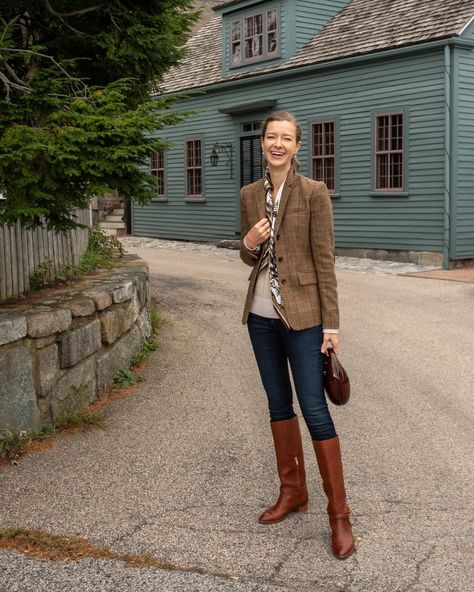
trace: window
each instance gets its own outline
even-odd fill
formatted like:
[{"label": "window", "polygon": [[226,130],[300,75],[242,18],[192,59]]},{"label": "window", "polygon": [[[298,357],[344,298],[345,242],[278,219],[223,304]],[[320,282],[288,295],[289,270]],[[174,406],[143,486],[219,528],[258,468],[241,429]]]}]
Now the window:
[{"label": "window", "polygon": [[376,115],[375,146],[376,170],[375,175],[376,191],[386,191],[403,190],[403,176],[404,158],[403,149],[404,145],[403,122],[403,113],[388,113]]},{"label": "window", "polygon": [[187,180],[187,197],[202,197],[202,158],[201,139],[194,139],[186,141],[186,158]]},{"label": "window", "polygon": [[253,121],[255,122],[250,122],[242,124],[241,127],[242,132],[258,132],[261,130],[262,126],[262,122],[260,121]]},{"label": "window", "polygon": [[312,178],[324,181],[327,186],[329,191],[335,191],[336,187],[336,154],[335,121],[328,121],[317,123],[312,125]]},{"label": "window", "polygon": [[164,184],[164,151],[159,151],[153,153],[151,157],[150,170],[151,174],[156,178],[156,197],[160,199],[165,199]]},{"label": "window", "polygon": [[279,52],[278,27],[278,13],[276,8],[272,8],[259,13],[244,17],[240,19],[231,21],[230,26],[230,44],[231,66],[237,66],[277,56]]}]

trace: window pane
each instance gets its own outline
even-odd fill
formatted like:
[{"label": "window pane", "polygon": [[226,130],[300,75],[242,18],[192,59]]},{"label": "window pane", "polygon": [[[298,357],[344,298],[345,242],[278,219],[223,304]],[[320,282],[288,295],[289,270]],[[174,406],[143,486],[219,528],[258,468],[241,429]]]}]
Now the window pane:
[{"label": "window pane", "polygon": [[202,191],[201,173],[201,169],[196,169],[194,170],[195,174],[195,195],[201,195]]},{"label": "window pane", "polygon": [[165,171],[161,170],[156,172],[158,173],[156,177],[157,181],[157,194],[161,196],[164,195],[164,172]]},{"label": "window pane", "polygon": [[272,31],[276,31],[277,27],[276,14],[276,9],[272,9],[267,11],[267,30],[268,32]]},{"label": "window pane", "polygon": [[318,158],[313,160],[313,178],[316,180],[321,180],[323,176],[322,161],[323,160]]},{"label": "window pane", "polygon": [[156,153],[157,159],[157,168],[162,169],[164,168],[164,152],[162,151],[160,151]]},{"label": "window pane", "polygon": [[262,14],[259,14],[254,17],[255,21],[255,34],[260,34],[263,32],[262,23]]},{"label": "window pane", "polygon": [[201,143],[198,139],[195,142],[195,157],[194,166],[200,167],[201,165]]},{"label": "window pane", "polygon": [[252,57],[252,39],[247,39],[245,45],[245,58],[248,58]]},{"label": "window pane", "polygon": [[391,188],[396,189],[403,189],[403,181],[402,158],[402,153],[391,154],[391,164],[390,168],[391,184]]},{"label": "window pane", "polygon": [[235,63],[240,63],[241,59],[241,46],[240,42],[236,43],[232,43],[232,62]]},{"label": "window pane", "polygon": [[267,51],[270,55],[270,53],[275,53],[277,50],[277,41],[276,32],[272,32],[268,34],[267,39]]},{"label": "window pane", "polygon": [[245,19],[245,37],[250,37],[254,35],[254,22],[253,17],[248,17],[246,18]]},{"label": "window pane", "polygon": [[192,166],[193,152],[193,145],[191,141],[186,142],[186,157],[187,167],[188,167]]},{"label": "window pane", "polygon": [[322,156],[323,151],[322,144],[322,124],[314,124],[313,127],[313,156]]},{"label": "window pane", "polygon": [[335,153],[334,136],[334,122],[328,122],[325,124],[324,145],[324,154],[332,157]]},{"label": "window pane", "polygon": [[389,189],[388,180],[388,154],[381,154],[377,156],[377,189]]},{"label": "window pane", "polygon": [[253,57],[256,57],[262,55],[263,51],[262,42],[262,35],[258,35],[253,38],[253,47],[252,52],[253,50]]},{"label": "window pane", "polygon": [[322,179],[326,184],[329,190],[335,190],[335,167],[334,158],[325,158],[323,162],[323,175]]},{"label": "window pane", "polygon": [[402,114],[392,115],[391,138],[391,150],[402,150],[403,146],[403,123]]},{"label": "window pane", "polygon": [[231,40],[234,41],[240,41],[241,34],[241,30],[240,28],[241,24],[240,21],[233,21],[231,25]]},{"label": "window pane", "polygon": [[388,151],[389,147],[388,140],[389,120],[389,116],[378,116],[377,119],[377,151]]}]

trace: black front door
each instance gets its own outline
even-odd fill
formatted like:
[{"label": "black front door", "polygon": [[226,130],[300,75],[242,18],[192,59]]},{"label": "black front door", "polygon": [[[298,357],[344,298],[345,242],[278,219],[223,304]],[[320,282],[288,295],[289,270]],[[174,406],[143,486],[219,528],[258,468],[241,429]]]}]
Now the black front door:
[{"label": "black front door", "polygon": [[241,180],[241,187],[262,178],[262,152],[260,139],[260,135],[251,136],[241,137],[240,143]]}]

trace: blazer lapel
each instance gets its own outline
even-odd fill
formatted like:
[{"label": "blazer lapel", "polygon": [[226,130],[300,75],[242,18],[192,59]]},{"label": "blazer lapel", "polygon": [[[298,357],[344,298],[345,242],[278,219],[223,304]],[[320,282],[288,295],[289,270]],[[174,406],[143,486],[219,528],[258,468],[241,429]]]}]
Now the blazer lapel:
[{"label": "blazer lapel", "polygon": [[295,173],[292,167],[290,170],[286,179],[280,201],[279,209],[275,225],[275,234],[277,233],[283,217],[285,209],[295,181]]}]

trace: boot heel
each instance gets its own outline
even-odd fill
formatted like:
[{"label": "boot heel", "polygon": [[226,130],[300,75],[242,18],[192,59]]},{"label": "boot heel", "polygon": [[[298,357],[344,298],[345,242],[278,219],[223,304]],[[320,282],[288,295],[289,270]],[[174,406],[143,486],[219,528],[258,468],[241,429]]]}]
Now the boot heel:
[{"label": "boot heel", "polygon": [[303,513],[307,513],[308,509],[308,505],[307,503],[297,508],[297,512]]}]

